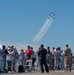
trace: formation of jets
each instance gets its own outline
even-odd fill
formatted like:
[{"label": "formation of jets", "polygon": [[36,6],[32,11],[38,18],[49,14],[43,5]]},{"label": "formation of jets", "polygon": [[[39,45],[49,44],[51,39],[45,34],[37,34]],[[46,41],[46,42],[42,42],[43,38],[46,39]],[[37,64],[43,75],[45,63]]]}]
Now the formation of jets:
[{"label": "formation of jets", "polygon": [[50,19],[50,17],[54,17],[52,18],[55,19],[55,15],[54,12],[51,12],[51,14],[49,14],[48,19]]}]

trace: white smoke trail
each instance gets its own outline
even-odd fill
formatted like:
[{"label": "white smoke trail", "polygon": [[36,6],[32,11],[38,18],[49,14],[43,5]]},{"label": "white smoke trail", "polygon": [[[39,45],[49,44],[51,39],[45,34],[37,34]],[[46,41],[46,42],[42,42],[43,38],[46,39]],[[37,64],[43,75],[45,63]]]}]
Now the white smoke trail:
[{"label": "white smoke trail", "polygon": [[37,42],[36,41],[40,36],[43,32],[47,26],[49,22],[51,19],[51,18],[50,16],[48,20],[48,17],[47,19],[42,27],[38,33],[33,39],[33,42]]},{"label": "white smoke trail", "polygon": [[47,23],[48,23],[48,18],[45,22],[45,23],[40,30],[37,35],[33,38],[33,42],[35,42],[39,37],[41,35],[45,28]]},{"label": "white smoke trail", "polygon": [[36,40],[36,42],[37,44],[44,35],[48,29],[51,25],[53,21],[53,17],[49,22],[48,25],[42,34],[39,38],[40,39]]}]

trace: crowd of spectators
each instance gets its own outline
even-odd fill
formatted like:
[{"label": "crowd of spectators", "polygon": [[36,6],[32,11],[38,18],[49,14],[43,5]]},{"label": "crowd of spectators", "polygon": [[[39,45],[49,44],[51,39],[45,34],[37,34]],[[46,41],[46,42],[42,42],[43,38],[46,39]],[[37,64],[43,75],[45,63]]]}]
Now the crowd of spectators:
[{"label": "crowd of spectators", "polygon": [[[36,52],[33,50],[33,47],[29,46],[28,45],[26,50],[22,49],[21,48],[19,53],[17,49],[15,46],[8,46],[7,49],[5,45],[2,46],[2,49],[0,49],[0,72],[3,73],[7,73],[5,72],[11,73],[13,70],[15,72],[16,71],[15,68],[17,66],[15,66],[18,60],[20,62],[19,65],[24,65],[26,61],[26,60],[31,59],[32,61],[32,65],[30,66],[34,66],[36,61],[37,69],[42,70],[40,71],[44,73],[43,65],[41,64],[45,64],[44,65],[48,74],[49,70],[60,70],[65,68],[64,59],[65,61],[64,56],[64,52],[65,54],[64,50],[61,49],[61,47],[55,48],[54,46],[51,50],[49,46],[46,48],[45,49],[43,44],[41,45],[40,45]],[[71,66],[74,62],[74,58],[72,54],[70,55],[73,57],[69,58],[72,60],[70,60]]]}]

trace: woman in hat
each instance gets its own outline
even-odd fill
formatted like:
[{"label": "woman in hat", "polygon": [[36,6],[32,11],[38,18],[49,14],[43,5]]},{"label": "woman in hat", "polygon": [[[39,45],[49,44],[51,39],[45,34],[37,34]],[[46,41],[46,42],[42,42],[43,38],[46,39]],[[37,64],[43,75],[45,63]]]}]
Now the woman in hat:
[{"label": "woman in hat", "polygon": [[25,53],[23,49],[21,49],[20,52],[20,56],[19,57],[21,65],[24,65],[25,59]]}]

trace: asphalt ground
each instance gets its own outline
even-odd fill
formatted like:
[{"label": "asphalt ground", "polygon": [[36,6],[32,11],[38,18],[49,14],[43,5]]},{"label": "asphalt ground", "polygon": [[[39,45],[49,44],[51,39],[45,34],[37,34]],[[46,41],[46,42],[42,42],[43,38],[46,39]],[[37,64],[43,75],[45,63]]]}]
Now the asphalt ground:
[{"label": "asphalt ground", "polygon": [[7,74],[9,73],[1,74],[0,75],[74,75],[74,70],[73,70],[70,72],[66,72],[63,70],[59,70],[57,71],[50,71],[49,73],[43,72],[45,73],[37,72],[31,72],[19,73],[15,73]]}]

